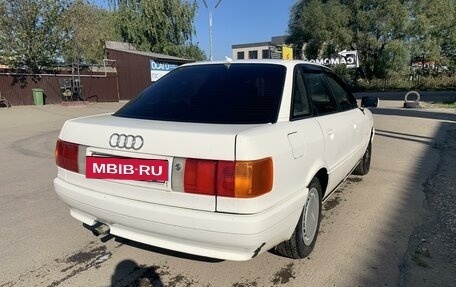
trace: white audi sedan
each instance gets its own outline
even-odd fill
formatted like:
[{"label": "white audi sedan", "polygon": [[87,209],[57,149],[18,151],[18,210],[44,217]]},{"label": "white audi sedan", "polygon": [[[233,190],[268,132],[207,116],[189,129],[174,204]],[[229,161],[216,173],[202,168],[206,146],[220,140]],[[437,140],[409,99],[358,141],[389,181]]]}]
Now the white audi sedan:
[{"label": "white audi sedan", "polygon": [[326,67],[301,61],[262,60],[186,64],[177,68],[149,87],[114,114],[106,114],[69,120],[63,125],[56,147],[56,160],[58,171],[54,184],[57,194],[70,208],[71,215],[91,228],[96,235],[108,234],[163,248],[196,255],[227,260],[247,260],[273,248],[280,254],[293,258],[306,258],[314,247],[319,229],[323,202],[351,172],[362,175],[369,171],[372,141],[374,134],[373,119],[370,111],[359,107],[355,99],[342,80]]}]

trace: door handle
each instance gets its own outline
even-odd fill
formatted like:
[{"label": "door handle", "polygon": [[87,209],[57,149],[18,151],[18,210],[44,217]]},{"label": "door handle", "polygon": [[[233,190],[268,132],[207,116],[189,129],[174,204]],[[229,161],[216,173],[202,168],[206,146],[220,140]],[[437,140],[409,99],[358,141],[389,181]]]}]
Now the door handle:
[{"label": "door handle", "polygon": [[328,130],[327,128],[327,132],[330,140],[334,140],[334,138],[335,134],[333,129],[329,128]]}]

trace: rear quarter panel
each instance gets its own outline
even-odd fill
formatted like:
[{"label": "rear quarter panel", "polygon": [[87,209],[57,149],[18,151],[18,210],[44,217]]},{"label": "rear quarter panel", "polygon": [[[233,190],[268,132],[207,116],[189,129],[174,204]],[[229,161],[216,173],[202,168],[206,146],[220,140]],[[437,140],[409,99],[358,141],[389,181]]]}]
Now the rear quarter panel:
[{"label": "rear quarter panel", "polygon": [[[307,134],[302,134],[304,154],[300,158],[295,158],[288,135],[297,131],[297,124],[293,122],[286,122],[273,124],[252,129],[243,132],[238,135],[236,139],[236,160],[253,160],[271,157],[273,161],[273,173],[274,178],[272,191],[261,196],[249,199],[241,199],[218,197],[217,202],[217,211],[222,212],[228,212],[244,214],[249,214],[258,213],[274,207],[284,201],[296,198],[296,193],[302,193],[303,198],[307,192],[307,186],[310,181],[318,170],[324,165],[324,145],[321,144],[322,140],[322,136],[321,131],[314,119],[307,119],[309,130]],[[304,201],[298,205],[302,208]]]}]

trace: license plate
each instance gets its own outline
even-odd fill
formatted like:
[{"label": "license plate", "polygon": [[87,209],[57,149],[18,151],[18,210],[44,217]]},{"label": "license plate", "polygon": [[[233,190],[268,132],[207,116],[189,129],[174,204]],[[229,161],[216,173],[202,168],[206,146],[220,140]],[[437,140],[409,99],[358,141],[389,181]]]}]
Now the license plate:
[{"label": "license plate", "polygon": [[125,158],[109,157],[98,157],[90,156],[86,158],[86,178],[101,179],[133,180],[142,181],[162,181],[160,182],[168,181],[168,160],[142,159]]}]

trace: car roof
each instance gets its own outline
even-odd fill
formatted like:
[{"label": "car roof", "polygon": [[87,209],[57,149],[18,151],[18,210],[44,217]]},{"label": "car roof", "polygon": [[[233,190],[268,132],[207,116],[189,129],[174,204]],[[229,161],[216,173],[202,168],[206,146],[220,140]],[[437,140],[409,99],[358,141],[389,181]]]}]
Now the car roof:
[{"label": "car roof", "polygon": [[306,61],[302,60],[291,60],[269,59],[253,59],[237,60],[233,60],[229,59],[224,61],[203,61],[184,64],[183,66],[195,66],[202,65],[223,64],[228,64],[226,63],[234,64],[271,64],[282,65],[288,67],[293,67],[298,64],[304,64],[322,68],[326,70],[331,70],[327,67],[319,64]]}]

